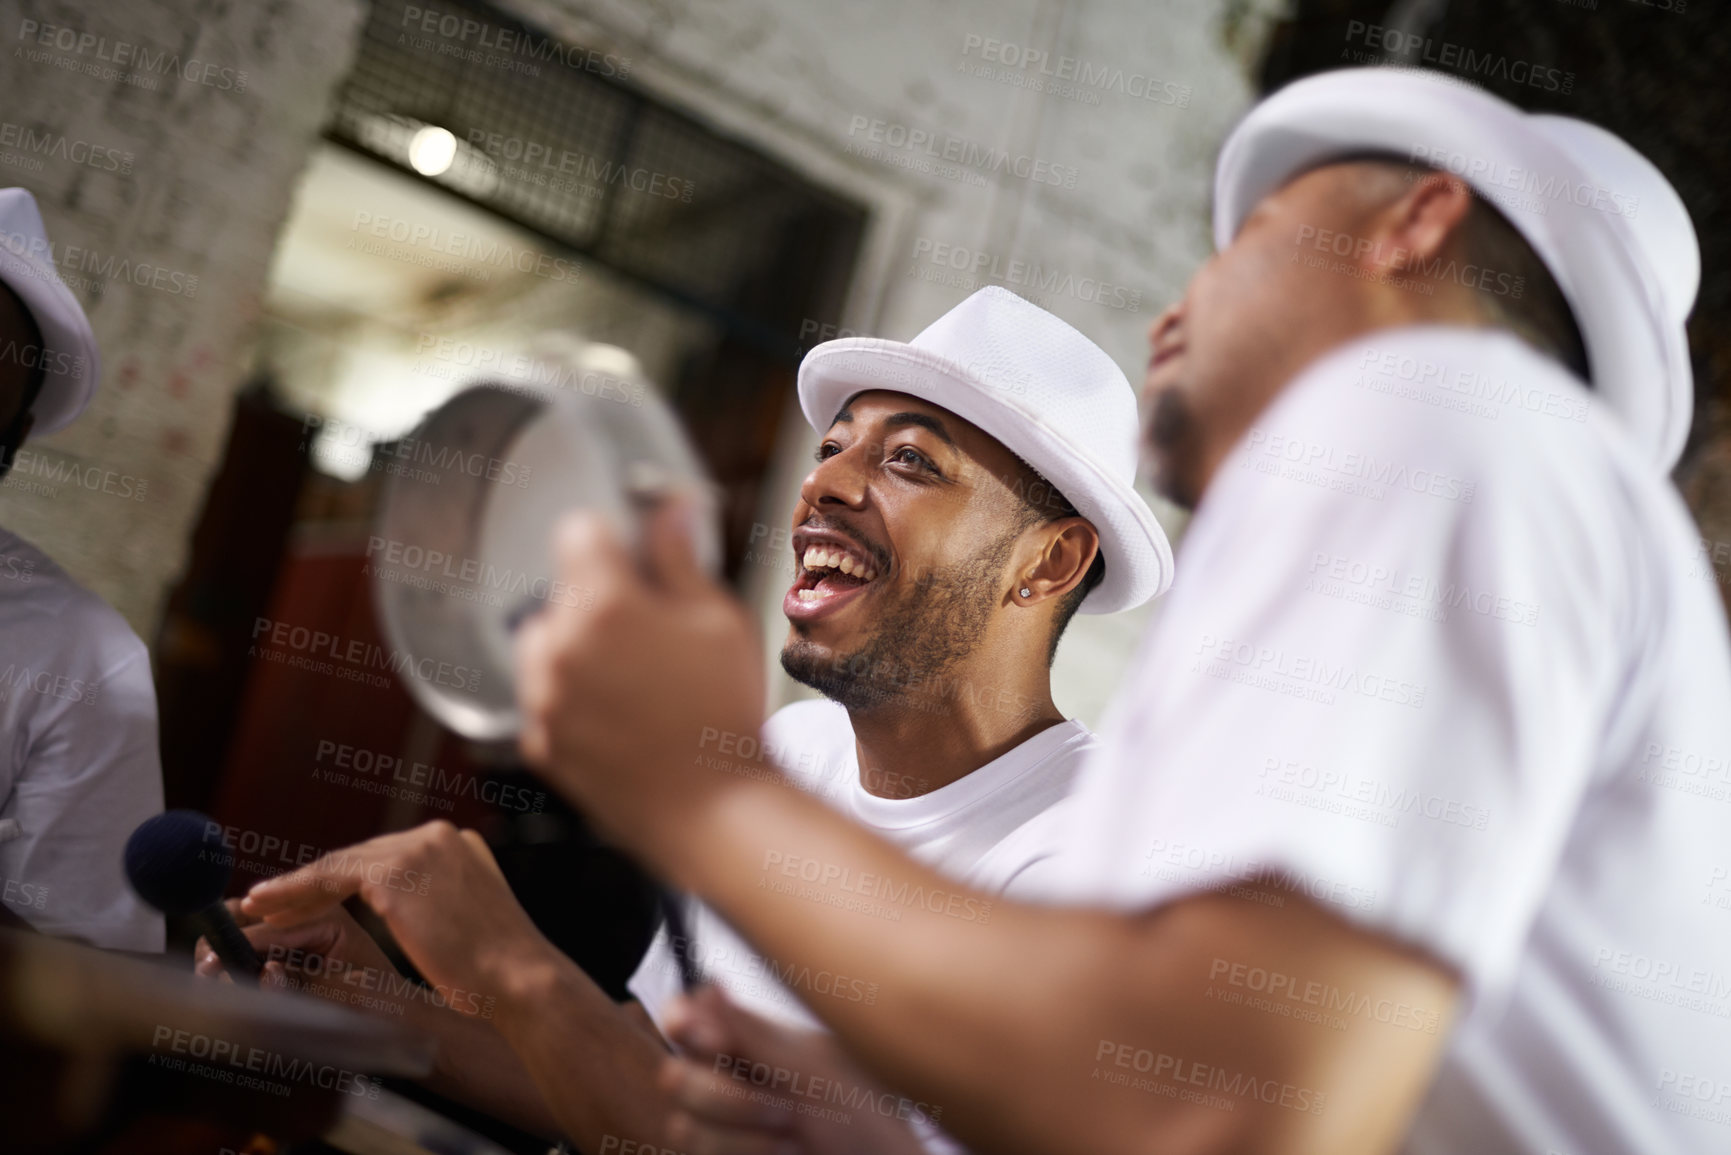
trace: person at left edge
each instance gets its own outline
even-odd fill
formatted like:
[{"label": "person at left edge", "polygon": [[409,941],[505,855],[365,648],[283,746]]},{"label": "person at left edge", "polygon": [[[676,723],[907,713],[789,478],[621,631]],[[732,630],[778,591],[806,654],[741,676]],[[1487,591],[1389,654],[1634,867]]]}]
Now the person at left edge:
[{"label": "person at left edge", "polygon": [[[0,905],[45,934],[80,939],[102,948],[160,952],[166,939],[163,918],[137,898],[124,879],[121,861],[125,839],[140,821],[164,809],[155,697],[146,647],[115,610],[75,581],[37,547],[0,525]],[[29,498],[32,453],[19,451],[27,438],[57,431],[75,420],[97,391],[100,367],[94,334],[81,306],[56,272],[46,231],[33,196],[23,188],[0,189],[0,476],[13,501],[53,500],[63,480]]]}]

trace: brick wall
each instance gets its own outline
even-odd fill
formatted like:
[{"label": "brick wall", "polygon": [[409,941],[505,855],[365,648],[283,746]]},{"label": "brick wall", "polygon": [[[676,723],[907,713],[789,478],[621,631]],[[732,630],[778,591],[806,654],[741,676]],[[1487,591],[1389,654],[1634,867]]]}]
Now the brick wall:
[{"label": "brick wall", "polygon": [[152,635],[165,589],[179,571],[187,538],[225,436],[231,396],[250,364],[250,343],[276,237],[331,92],[348,65],[361,13],[359,0],[313,0],[268,4],[135,0],[122,4],[14,3],[0,3],[0,184],[25,186],[38,198],[62,273],[90,315],[105,360],[101,391],[79,422],[53,437],[33,442],[0,495],[0,523],[32,540],[119,609],[144,637]]}]

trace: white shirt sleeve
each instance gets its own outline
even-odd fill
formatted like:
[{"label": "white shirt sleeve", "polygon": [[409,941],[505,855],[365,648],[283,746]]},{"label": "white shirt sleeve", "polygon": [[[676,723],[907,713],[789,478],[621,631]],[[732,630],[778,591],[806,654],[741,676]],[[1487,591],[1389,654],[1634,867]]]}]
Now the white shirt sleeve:
[{"label": "white shirt sleeve", "polygon": [[1605,620],[1603,606],[1619,604],[1616,546],[1593,527],[1616,496],[1556,481],[1567,430],[1552,430],[1522,445],[1515,429],[1432,412],[1394,397],[1378,405],[1334,382],[1279,402],[1224,465],[1193,525],[1161,628],[1143,651],[1102,732],[1104,774],[1090,774],[1073,818],[1080,896],[1142,907],[1212,887],[1255,900],[1251,881],[1308,897],[1358,923],[1424,949],[1465,977],[1468,997],[1497,997],[1509,980],[1589,778],[1602,704],[1614,691],[1617,623]]},{"label": "white shirt sleeve", "polygon": [[[7,906],[44,933],[79,938],[104,948],[160,952],[166,943],[163,917],[143,904],[124,878],[122,855],[125,841],[140,822],[164,809],[156,705],[147,652],[129,629],[124,639],[109,637],[88,652],[122,655],[115,665],[85,670],[70,646],[64,661],[37,654],[30,679],[16,679],[7,689],[25,721],[20,766],[0,809],[0,820],[15,823],[16,835],[0,844],[0,870]],[[69,623],[70,638],[77,645],[93,640]],[[92,623],[107,628],[125,628],[116,615]]]}]

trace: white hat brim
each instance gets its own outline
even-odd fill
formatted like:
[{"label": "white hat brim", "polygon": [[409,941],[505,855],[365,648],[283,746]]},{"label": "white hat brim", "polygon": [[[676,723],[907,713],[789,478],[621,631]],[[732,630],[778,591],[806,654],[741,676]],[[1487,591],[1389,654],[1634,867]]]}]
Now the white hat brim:
[{"label": "white hat brim", "polygon": [[[1228,139],[1217,166],[1213,223],[1216,248],[1226,248],[1255,204],[1306,170],[1350,156],[1379,151],[1406,160],[1420,147],[1446,150],[1509,168],[1528,168],[1591,185],[1595,180],[1533,118],[1480,89],[1416,69],[1355,68],[1323,73],[1294,82],[1252,110]],[[1593,387],[1651,459],[1667,470],[1675,464],[1687,437],[1693,410],[1692,372],[1683,325],[1669,319],[1660,285],[1625,221],[1617,215],[1555,199],[1545,213],[1517,210],[1503,212],[1550,270],[1573,311],[1588,354]],[[1487,182],[1487,167],[1458,174],[1495,205],[1501,190]]]},{"label": "white hat brim", "polygon": [[1103,615],[1134,607],[1165,591],[1172,581],[1173,563],[1169,542],[1150,508],[1133,487],[1107,474],[1083,450],[1009,393],[951,360],[908,344],[877,338],[858,337],[829,341],[813,349],[800,364],[798,390],[803,415],[816,432],[825,432],[846,401],[862,392],[882,390],[913,396],[952,413],[987,433],[1039,473],[1096,528],[1106,565],[1103,581],[1082,603],[1078,612]]}]

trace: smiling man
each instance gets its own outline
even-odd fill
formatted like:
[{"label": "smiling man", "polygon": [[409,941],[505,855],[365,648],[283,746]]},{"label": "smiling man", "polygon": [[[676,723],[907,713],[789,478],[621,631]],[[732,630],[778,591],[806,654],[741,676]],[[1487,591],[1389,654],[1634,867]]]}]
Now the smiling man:
[{"label": "smiling man", "polygon": [[[1060,636],[1075,613],[1111,613],[1143,603],[1171,583],[1171,552],[1162,529],[1135,488],[1135,396],[1121,370],[1087,338],[1051,314],[997,287],[979,290],[908,343],[871,338],[836,340],[811,351],[800,370],[800,403],[821,441],[791,517],[795,573],[782,605],[790,627],[780,659],[787,672],[828,699],[792,704],[757,726],[706,730],[686,756],[714,778],[750,780],[785,769],[804,790],[940,874],[939,885],[912,884],[897,875],[849,876],[841,900],[859,920],[888,927],[916,911],[987,926],[997,896],[1034,893],[1059,848],[1057,812],[1094,737],[1054,705],[1049,674]],[[439,880],[426,899],[360,888],[424,975],[442,975],[473,943],[510,956],[555,984],[521,1004],[505,986],[487,988],[516,1057],[450,1014],[416,1016],[446,1039],[438,1088],[533,1127],[564,1130],[590,1149],[611,1137],[660,1142],[661,1120],[652,1076],[663,1045],[632,1008],[618,1008],[538,934],[488,871],[478,841],[436,824],[339,852],[347,860],[413,868]],[[813,1003],[875,1000],[873,981],[839,954],[814,967],[759,956],[707,907],[692,904],[687,941],[658,934],[629,988],[658,1028],[687,962],[746,1008],[782,1026],[816,1027]],[[247,928],[255,942],[374,969],[389,966],[334,904],[350,891],[328,889],[323,863],[253,888],[243,913],[278,924]],[[788,906],[810,905],[807,882],[840,878],[820,845],[765,846],[759,880]],[[881,1151],[931,1120],[910,1101],[887,1120],[867,1115],[842,1131],[847,1143]],[[798,1048],[807,1082],[819,1064],[850,1097],[894,1101],[808,1041]]]},{"label": "smiling man", "polygon": [[[1058,849],[1056,806],[1095,740],[1080,723],[1065,720],[1051,697],[1049,669],[1063,630],[1075,612],[1108,612],[1140,603],[1170,581],[1170,552],[1163,533],[1132,485],[1135,445],[1121,434],[1133,417],[1133,395],[1116,366],[1092,343],[1055,317],[1000,288],[982,289],[907,344],[872,338],[843,339],[813,349],[799,377],[802,409],[822,439],[792,515],[795,576],[782,605],[790,627],[780,657],[784,670],[828,699],[794,704],[772,715],[746,758],[718,754],[722,735],[702,739],[708,767],[746,773],[775,764],[866,829],[896,843],[924,864],[989,896],[1035,894]],[[759,957],[700,903],[691,914],[688,944],[657,936],[630,988],[659,1026],[679,984],[678,951],[741,1005],[783,1025],[818,1026],[805,1004],[832,998],[873,999],[872,982],[844,964],[813,970]],[[919,887],[888,875],[847,879],[838,898],[863,919],[894,923],[908,910],[941,911],[965,923],[988,923],[993,903],[949,887]],[[839,877],[824,855],[766,846],[761,878],[793,904],[811,900],[808,883]]]}]

